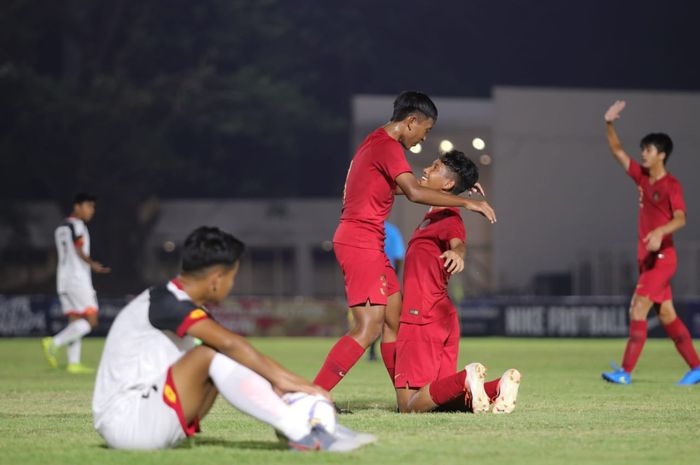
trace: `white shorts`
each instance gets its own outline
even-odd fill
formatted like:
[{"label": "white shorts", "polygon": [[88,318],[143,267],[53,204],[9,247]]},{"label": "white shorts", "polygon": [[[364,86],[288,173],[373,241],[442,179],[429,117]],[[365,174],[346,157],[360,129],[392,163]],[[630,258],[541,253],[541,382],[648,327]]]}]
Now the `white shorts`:
[{"label": "white shorts", "polygon": [[96,297],[96,293],[94,289],[86,288],[76,288],[58,294],[64,316],[65,315],[69,315],[86,316],[92,314],[97,313],[98,309],[98,305]]},{"label": "white shorts", "polygon": [[[130,391],[114,401],[112,406],[105,411],[95,422],[97,431],[111,448],[120,449],[162,449],[175,447],[185,438],[189,435],[193,435],[199,425],[196,420],[187,433],[181,419],[182,412],[177,394],[170,386],[174,386],[168,377],[169,371],[150,383],[148,388]],[[164,391],[171,401],[170,405],[165,401]]]}]

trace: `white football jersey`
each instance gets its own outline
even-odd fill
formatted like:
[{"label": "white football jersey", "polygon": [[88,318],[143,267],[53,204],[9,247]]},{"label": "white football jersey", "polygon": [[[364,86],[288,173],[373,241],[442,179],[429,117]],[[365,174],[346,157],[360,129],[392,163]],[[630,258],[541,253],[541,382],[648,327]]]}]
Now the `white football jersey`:
[{"label": "white football jersey", "polygon": [[193,324],[210,316],[206,310],[194,304],[188,295],[172,281],[165,285],[157,286],[143,292],[122,309],[111,326],[105,344],[97,374],[92,406],[95,428],[99,429],[103,415],[108,418],[110,408],[118,403],[121,398],[140,392],[149,395],[153,382],[164,374],[181,356],[194,347],[194,339],[186,334],[187,329]]},{"label": "white football jersey", "polygon": [[78,256],[76,249],[78,246],[86,256],[90,256],[90,237],[87,227],[83,221],[74,217],[68,217],[55,231],[55,239],[58,255],[57,278],[57,292],[62,293],[76,289],[93,289],[90,265]]}]

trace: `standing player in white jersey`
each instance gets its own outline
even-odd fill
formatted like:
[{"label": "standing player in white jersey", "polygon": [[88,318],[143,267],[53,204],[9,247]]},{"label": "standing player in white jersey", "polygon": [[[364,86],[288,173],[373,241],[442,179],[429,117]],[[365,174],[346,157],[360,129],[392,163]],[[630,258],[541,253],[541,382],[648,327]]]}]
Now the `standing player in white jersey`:
[{"label": "standing player in white jersey", "polygon": [[55,336],[42,339],[42,345],[48,362],[53,369],[58,366],[56,354],[58,348],[67,344],[68,365],[66,370],[71,373],[94,373],[93,369],[80,364],[81,352],[81,341],[97,324],[98,306],[95,291],[92,284],[91,271],[98,273],[107,273],[111,270],[90,257],[90,238],[86,223],[91,220],[95,212],[95,196],[85,193],[79,193],[74,197],[72,214],[55,230],[55,239],[58,255],[57,278],[57,290],[63,313],[68,317],[69,324]]},{"label": "standing player in white jersey", "polygon": [[[219,325],[206,310],[205,303],[217,304],[227,297],[233,285],[244,245],[231,235],[213,227],[200,227],[189,235],[184,243],[180,275],[168,283],[146,290],[130,302],[117,316],[108,334],[97,375],[92,405],[95,428],[110,447],[121,449],[159,449],[172,447],[198,431],[199,422],[208,412],[219,393],[234,407],[270,425],[287,438],[291,449],[341,451],[352,450],[377,439],[372,435],[355,433],[337,424],[335,431],[330,432],[320,425],[310,425],[308,415],[291,408],[279,395],[289,392],[300,392],[328,397],[328,392],[282,367],[279,363],[260,353],[244,338]],[[203,345],[195,346],[194,338],[201,339]]]}]

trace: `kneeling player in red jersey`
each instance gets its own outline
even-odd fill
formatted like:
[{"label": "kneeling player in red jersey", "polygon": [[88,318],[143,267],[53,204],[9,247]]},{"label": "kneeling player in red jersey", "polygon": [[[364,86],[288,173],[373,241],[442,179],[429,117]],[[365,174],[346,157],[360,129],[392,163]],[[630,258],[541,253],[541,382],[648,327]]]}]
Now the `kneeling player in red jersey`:
[{"label": "kneeling player in red jersey", "polygon": [[428,96],[420,92],[409,91],[401,93],[396,99],[390,121],[370,134],[359,147],[348,169],[340,221],[333,238],[334,253],[343,272],[348,306],[353,316],[354,326],[332,347],[314,380],[315,384],[329,390],[338,384],[360,358],[368,346],[381,335],[381,355],[390,378],[394,380],[395,344],[401,306],[401,298],[398,280],[384,250],[384,222],[388,217],[396,195],[405,195],[409,201],[422,204],[460,207],[482,214],[491,222],[496,222],[495,213],[487,202],[468,199],[425,188],[418,184],[405,157],[404,149],[408,149],[425,140],[437,118],[437,108]]},{"label": "kneeling player in red jersey", "polygon": [[[97,374],[92,405],[95,429],[110,447],[121,449],[159,449],[172,447],[198,431],[199,421],[208,413],[219,393],[234,407],[255,418],[272,426],[288,440],[290,449],[341,451],[351,450],[376,440],[372,435],[355,433],[339,425],[331,433],[320,425],[311,425],[307,414],[291,408],[279,395],[290,391],[329,397],[326,391],[284,368],[280,364],[259,352],[244,338],[219,325],[203,306],[208,303],[219,303],[229,294],[239,267],[243,244],[232,236],[216,228],[200,227],[188,236],[184,244],[181,273],[176,279],[145,291],[130,302],[119,314],[111,326]],[[204,344],[195,347],[194,338],[200,339]]]},{"label": "kneeling player in red jersey", "polygon": [[[471,363],[456,374],[460,333],[458,315],[447,293],[447,283],[450,275],[463,271],[466,233],[459,209],[451,208],[431,207],[409,241],[404,268],[404,296],[396,347],[395,384],[399,412],[427,412],[441,407],[453,410],[471,411],[478,413],[487,411],[493,402],[493,413],[511,413],[515,407],[521,374],[515,369],[508,369],[501,378],[485,383],[486,369],[481,363]],[[419,185],[432,189],[459,195],[478,181],[478,168],[460,151],[450,151],[439,158],[429,167],[424,169]]]}]

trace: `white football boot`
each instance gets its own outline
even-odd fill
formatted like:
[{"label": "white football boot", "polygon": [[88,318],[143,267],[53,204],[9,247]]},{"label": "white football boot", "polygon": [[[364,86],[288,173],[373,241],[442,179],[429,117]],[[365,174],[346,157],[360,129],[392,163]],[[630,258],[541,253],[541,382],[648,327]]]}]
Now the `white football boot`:
[{"label": "white football boot", "polygon": [[492,413],[497,414],[510,413],[515,409],[519,387],[521,380],[521,375],[519,371],[515,369],[508,369],[501,377],[498,387],[498,394],[495,401],[494,401]]},{"label": "white football boot", "polygon": [[489,408],[489,398],[484,389],[484,383],[486,375],[486,369],[481,363],[475,362],[465,366],[466,375],[465,382],[465,388],[467,395],[467,402],[471,404],[471,408],[474,414],[487,412]]}]

